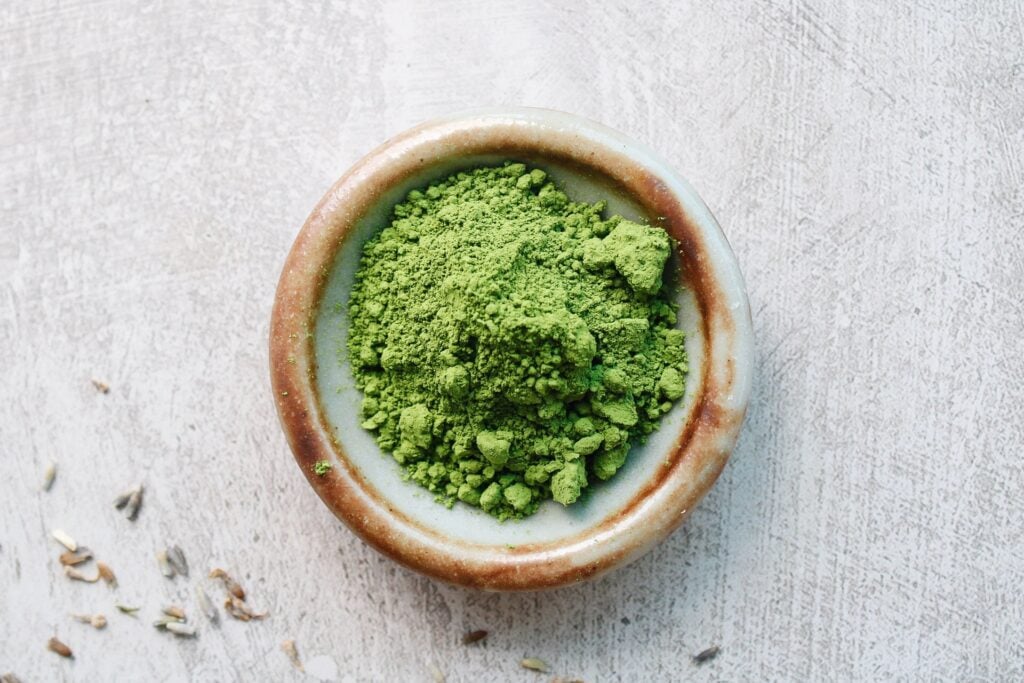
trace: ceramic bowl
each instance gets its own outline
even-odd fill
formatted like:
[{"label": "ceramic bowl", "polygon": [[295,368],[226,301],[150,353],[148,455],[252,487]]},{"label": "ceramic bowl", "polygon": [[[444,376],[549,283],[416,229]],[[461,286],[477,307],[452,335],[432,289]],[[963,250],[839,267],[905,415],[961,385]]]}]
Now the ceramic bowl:
[{"label": "ceramic bowl", "polygon": [[[600,124],[555,111],[519,108],[483,110],[431,121],[387,141],[356,164],[328,191],[303,226],[285,263],[277,291],[271,327],[270,354],[272,385],[280,419],[298,465],[327,507],[370,545],[407,567],[454,584],[495,590],[540,589],[582,581],[636,558],[676,528],[717,479],[737,439],[749,397],[752,373],[752,331],[748,304],[736,259],[715,219],[693,189],[657,155]],[[685,331],[690,364],[686,394],[644,445],[634,445],[623,468],[608,482],[593,482],[590,495],[568,508],[549,500],[528,519],[501,523],[478,509],[460,503],[448,510],[417,484],[403,481],[400,468],[359,425],[359,400],[345,352],[347,301],[363,243],[387,223],[390,209],[410,191],[457,171],[508,160],[543,169],[575,200],[609,199],[609,212],[663,227],[679,242],[669,271],[681,283],[679,327]],[[314,463],[325,459],[334,466],[321,477],[314,472]]]}]

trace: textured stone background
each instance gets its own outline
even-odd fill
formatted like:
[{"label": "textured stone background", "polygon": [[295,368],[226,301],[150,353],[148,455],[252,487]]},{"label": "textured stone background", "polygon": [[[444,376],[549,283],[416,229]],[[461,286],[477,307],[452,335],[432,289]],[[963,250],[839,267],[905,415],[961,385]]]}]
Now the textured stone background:
[{"label": "textured stone background", "polygon": [[[219,8],[176,2],[25,2],[0,4],[0,666],[26,680],[300,680],[278,648],[283,638],[295,638],[304,657],[330,656],[343,680],[429,681],[435,665],[453,681],[547,681],[516,666],[522,656],[544,657],[560,673],[597,681],[908,679],[1019,680],[1024,676],[1024,388],[1024,239],[1024,11],[1013,1],[886,3],[801,2],[629,3],[586,11],[571,2],[375,2],[322,7],[306,2],[231,3]],[[265,366],[268,319],[279,268],[301,222],[330,183],[377,142],[425,118],[479,104],[551,106],[600,120],[656,148],[693,182],[722,223],[746,273],[758,339],[757,382],[741,443],[715,489],[681,530],[639,562],[598,582],[543,595],[488,595],[443,586],[400,569],[362,544],[328,513],[299,475],[276,423]],[[197,641],[176,640],[148,625],[162,602],[191,602],[192,580],[167,581],[156,570],[152,553],[167,542],[180,543],[198,571],[221,565],[237,573],[270,620],[203,629]],[[121,577],[118,592],[61,578],[52,528],[61,527],[105,557]],[[109,504],[118,491],[137,479],[149,486],[140,520],[129,524]],[[103,633],[69,621],[71,611],[104,611],[112,623]],[[55,632],[77,651],[72,663],[43,650]],[[476,627],[493,632],[483,646],[462,648],[457,636]],[[714,643],[723,646],[719,659],[697,668],[688,656]],[[113,611],[114,598],[145,605],[138,623]],[[52,458],[61,469],[50,494],[38,491],[43,468]],[[98,395],[89,378],[108,380],[111,394]]]}]

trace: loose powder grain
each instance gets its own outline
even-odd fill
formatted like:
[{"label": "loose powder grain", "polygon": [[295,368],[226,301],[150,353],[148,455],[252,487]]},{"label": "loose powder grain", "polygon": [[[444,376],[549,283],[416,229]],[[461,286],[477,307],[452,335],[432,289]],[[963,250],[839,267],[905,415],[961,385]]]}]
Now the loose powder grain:
[{"label": "loose powder grain", "polygon": [[362,390],[361,423],[404,469],[405,476],[434,493],[437,500],[451,507],[458,499],[502,519],[530,516],[546,498],[567,505],[575,503],[592,478],[607,480],[624,464],[632,442],[649,435],[684,392],[687,367],[683,332],[673,328],[677,313],[662,278],[671,244],[664,230],[613,217],[602,219],[605,203],[573,203],[541,170],[508,163],[456,174],[421,191],[414,190],[394,209],[392,222],[365,244],[350,299],[348,352],[357,387]]}]

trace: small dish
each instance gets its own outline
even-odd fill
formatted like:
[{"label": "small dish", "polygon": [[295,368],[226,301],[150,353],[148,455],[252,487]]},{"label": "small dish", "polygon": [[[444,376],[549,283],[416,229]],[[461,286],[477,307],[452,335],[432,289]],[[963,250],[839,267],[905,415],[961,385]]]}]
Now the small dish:
[{"label": "small dish", "polygon": [[[591,578],[636,558],[678,526],[716,480],[737,439],[749,397],[752,374],[752,326],[742,278],[732,252],[715,219],[691,187],[652,152],[603,126],[562,112],[524,108],[485,109],[428,122],[387,141],[356,164],[327,193],[304,224],[285,263],[276,295],[270,338],[271,379],[279,416],[297,463],[326,506],[368,543],[405,566],[451,583],[493,590],[519,590],[555,587]],[[387,222],[390,209],[410,191],[457,171],[510,160],[546,170],[574,200],[609,199],[609,212],[663,226],[678,242],[672,271],[681,283],[679,325],[686,333],[690,367],[686,394],[644,445],[633,445],[625,466],[611,480],[596,485],[591,495],[566,508],[549,500],[528,519],[500,523],[480,510],[459,504],[450,510],[434,502],[428,491],[402,480],[400,468],[358,424],[359,391],[354,387],[344,348],[347,301],[363,243]],[[313,465],[326,459],[333,467],[317,476]]]}]

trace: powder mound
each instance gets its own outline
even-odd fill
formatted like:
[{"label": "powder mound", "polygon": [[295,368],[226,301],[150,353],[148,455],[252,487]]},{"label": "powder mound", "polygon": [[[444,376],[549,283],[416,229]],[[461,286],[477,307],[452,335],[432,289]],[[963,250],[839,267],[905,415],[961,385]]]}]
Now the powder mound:
[{"label": "powder mound", "polygon": [[405,476],[433,492],[448,507],[461,500],[501,519],[529,516],[548,498],[567,506],[577,501],[592,478],[610,479],[625,462],[632,441],[645,438],[684,393],[687,367],[683,333],[673,328],[677,315],[662,277],[672,245],[664,230],[603,214],[605,203],[574,203],[540,170],[511,163],[456,174],[423,190],[414,190],[394,210],[391,223],[365,244],[349,303],[348,358],[362,394],[361,423],[404,469]]}]

